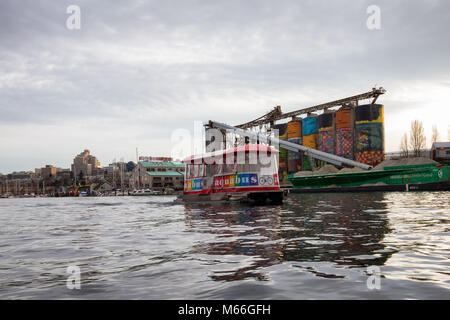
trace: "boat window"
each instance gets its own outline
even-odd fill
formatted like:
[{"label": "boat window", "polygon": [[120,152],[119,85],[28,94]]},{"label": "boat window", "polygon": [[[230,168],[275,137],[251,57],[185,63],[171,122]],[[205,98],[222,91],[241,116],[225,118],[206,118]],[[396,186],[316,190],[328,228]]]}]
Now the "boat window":
[{"label": "boat window", "polygon": [[209,164],[207,165],[206,166],[206,176],[213,176],[214,174],[214,166],[213,164]]},{"label": "boat window", "polygon": [[204,172],[204,166],[205,165],[201,164],[199,166],[199,176],[201,177],[205,176],[204,175],[205,170]]},{"label": "boat window", "polygon": [[271,160],[269,163],[265,164],[261,164],[261,168],[260,169],[261,175],[270,175],[276,173],[277,169],[276,168],[277,160],[276,156],[272,155],[270,159]]},{"label": "boat window", "polygon": [[216,164],[215,167],[215,175],[218,175],[222,174],[222,166],[224,165],[220,164]]},{"label": "boat window", "polygon": [[199,175],[199,165],[193,165],[194,168],[193,173],[193,177],[198,177]]},{"label": "boat window", "polygon": [[236,168],[240,173],[249,172],[249,157],[248,153],[245,153],[245,157],[244,158],[244,154],[238,154],[238,158],[237,156],[238,161],[237,168]]},{"label": "boat window", "polygon": [[234,164],[224,164],[223,166],[224,168],[223,173],[226,174],[231,174],[236,172],[236,164],[232,163]]},{"label": "boat window", "polygon": [[260,165],[258,164],[249,164],[249,172],[253,172],[255,173],[259,172],[260,168]]},{"label": "boat window", "polygon": [[[266,158],[263,161],[258,157],[257,163],[251,163],[250,164],[250,160],[253,162],[256,160],[254,158],[250,158],[248,152],[245,156],[245,163],[242,163],[243,159],[236,164],[233,170],[238,170],[236,171],[241,173],[248,172],[256,173],[261,172],[261,174],[273,174],[276,170],[276,163],[275,165],[276,158],[272,155],[269,162]],[[237,172],[235,171],[228,171],[231,169],[227,168],[227,172]]]},{"label": "boat window", "polygon": [[245,163],[243,165],[243,172],[249,172],[249,154],[247,153],[245,153]]}]

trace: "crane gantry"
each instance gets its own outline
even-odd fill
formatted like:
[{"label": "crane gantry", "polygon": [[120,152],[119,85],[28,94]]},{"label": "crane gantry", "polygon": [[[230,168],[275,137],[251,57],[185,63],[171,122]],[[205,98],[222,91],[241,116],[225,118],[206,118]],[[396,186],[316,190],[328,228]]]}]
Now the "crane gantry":
[{"label": "crane gantry", "polygon": [[341,99],[306,108],[286,113],[283,113],[280,106],[275,107],[268,113],[254,120],[235,126],[236,128],[246,129],[258,126],[261,126],[268,123],[272,124],[276,121],[288,118],[293,118],[300,115],[309,113],[338,106],[357,106],[358,101],[366,99],[373,99],[371,104],[375,103],[379,96],[385,93],[386,91],[384,88],[380,87],[378,88],[372,88],[372,90],[364,93]]}]

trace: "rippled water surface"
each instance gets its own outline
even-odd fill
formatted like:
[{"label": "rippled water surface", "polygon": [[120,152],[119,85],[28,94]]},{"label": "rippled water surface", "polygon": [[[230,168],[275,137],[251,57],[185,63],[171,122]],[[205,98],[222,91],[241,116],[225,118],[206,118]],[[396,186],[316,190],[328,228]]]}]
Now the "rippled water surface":
[{"label": "rippled water surface", "polygon": [[[0,298],[83,299],[338,299],[404,299],[450,298],[450,192],[319,194],[291,194],[282,206],[252,206],[241,204],[173,204],[174,196],[129,197],[0,199]],[[81,271],[81,290],[67,289],[67,266],[79,266]],[[367,283],[377,286],[377,269],[380,273],[379,288],[369,289]]]}]

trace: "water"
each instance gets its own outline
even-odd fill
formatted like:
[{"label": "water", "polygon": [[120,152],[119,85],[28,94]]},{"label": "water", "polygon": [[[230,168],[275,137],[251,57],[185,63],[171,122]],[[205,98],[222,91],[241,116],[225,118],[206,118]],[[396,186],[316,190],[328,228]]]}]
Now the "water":
[{"label": "water", "polygon": [[[450,192],[319,194],[291,194],[282,206],[252,206],[240,204],[174,204],[171,196],[88,198],[0,199],[0,298],[81,299],[334,299],[450,299]],[[67,266],[79,266],[81,271],[81,290],[67,289]]]}]

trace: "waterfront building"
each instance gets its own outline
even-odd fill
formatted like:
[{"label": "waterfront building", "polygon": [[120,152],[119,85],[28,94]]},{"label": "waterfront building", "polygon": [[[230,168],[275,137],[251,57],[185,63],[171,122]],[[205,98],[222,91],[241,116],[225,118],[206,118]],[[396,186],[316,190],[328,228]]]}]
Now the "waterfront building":
[{"label": "waterfront building", "polygon": [[165,161],[169,162],[173,161],[173,158],[169,157],[162,157],[144,156],[140,156],[139,159],[139,161],[148,161],[146,162],[153,161]]},{"label": "waterfront building", "polygon": [[[107,166],[104,167],[105,174],[109,175],[115,173],[122,171],[125,172],[131,172],[134,167],[135,166],[133,162],[126,162],[120,161],[122,162],[116,162],[112,163]],[[132,164],[131,170],[129,169]]]},{"label": "waterfront building", "polygon": [[67,168],[68,169],[61,168],[51,165],[46,165],[45,167],[41,168],[36,168],[34,173],[34,177],[39,180],[45,179],[46,180],[50,180],[54,181],[57,180],[59,181],[64,180],[69,181],[67,180],[71,178],[71,170]]},{"label": "waterfront building", "polygon": [[39,188],[37,184],[34,179],[34,172],[28,172],[23,171],[19,172],[14,172],[7,175],[3,176],[2,180],[0,184],[0,194],[5,194],[7,193],[16,195],[36,193]]},{"label": "waterfront building", "polygon": [[439,162],[447,164],[450,164],[450,142],[434,142],[432,145],[430,153],[432,159]]},{"label": "waterfront building", "polygon": [[104,167],[105,173],[107,175],[111,175],[119,170],[118,166],[114,163],[113,164],[109,164],[109,165]]},{"label": "waterfront building", "polygon": [[40,175],[42,178],[55,177],[56,175],[57,169],[55,166],[51,165],[46,165],[46,166],[40,169]]},{"label": "waterfront building", "polygon": [[4,195],[2,194],[6,193],[6,176],[2,174],[0,174],[0,195]]},{"label": "waterfront building", "polygon": [[67,168],[68,169],[60,168],[56,168],[56,177],[61,178],[69,178],[71,175],[71,170]]},{"label": "waterfront building", "polygon": [[115,188],[119,188],[128,189],[130,185],[130,177],[132,174],[132,172],[129,172],[127,168],[128,164],[129,163],[123,161],[115,162],[110,164],[104,168],[104,178]]},{"label": "waterfront building", "polygon": [[139,161],[133,172],[134,183],[136,188],[152,188],[156,189],[163,188],[167,188],[182,189],[184,181],[184,164],[180,162],[168,161],[159,161]]},{"label": "waterfront building", "polygon": [[106,182],[102,183],[104,184],[99,185],[97,189],[96,190],[96,191],[101,193],[111,191],[114,189],[112,185],[110,183]]},{"label": "waterfront building", "polygon": [[10,180],[23,180],[30,179],[34,177],[34,172],[28,171],[21,171],[19,172],[15,172],[8,174],[7,175],[7,179]]}]

